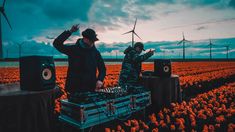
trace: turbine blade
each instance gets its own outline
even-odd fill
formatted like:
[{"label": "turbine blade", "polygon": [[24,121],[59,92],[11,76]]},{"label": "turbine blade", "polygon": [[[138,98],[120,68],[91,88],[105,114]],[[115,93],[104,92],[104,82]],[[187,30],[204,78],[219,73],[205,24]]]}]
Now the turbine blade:
[{"label": "turbine blade", "polygon": [[220,47],[219,46],[212,44],[212,46],[216,47]]},{"label": "turbine blade", "polygon": [[130,31],[129,31],[125,33],[124,33],[121,35],[127,34],[133,32],[132,30]]},{"label": "turbine blade", "polygon": [[192,41],[186,40],[185,41],[185,42],[192,43]]},{"label": "turbine blade", "polygon": [[135,32],[133,32],[138,38],[142,40]]},{"label": "turbine blade", "polygon": [[2,13],[6,20],[8,24],[12,31],[12,28],[8,19],[5,13],[6,12],[2,12]]},{"label": "turbine blade", "polygon": [[137,19],[136,17],[135,23],[133,29],[134,32],[136,25]]},{"label": "turbine blade", "polygon": [[4,0],[3,3],[3,9],[6,1],[7,0]]},{"label": "turbine blade", "polygon": [[184,40],[181,40],[181,41],[177,43],[177,45],[181,44]]}]

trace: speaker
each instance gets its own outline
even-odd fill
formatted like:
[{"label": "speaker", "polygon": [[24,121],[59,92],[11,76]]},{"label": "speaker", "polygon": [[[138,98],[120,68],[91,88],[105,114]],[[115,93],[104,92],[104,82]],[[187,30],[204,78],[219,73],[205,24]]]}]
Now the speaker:
[{"label": "speaker", "polygon": [[156,76],[163,77],[170,77],[171,75],[171,61],[168,59],[155,59],[154,62],[154,73]]},{"label": "speaker", "polygon": [[167,106],[169,106],[171,102],[177,102],[181,103],[182,101],[182,95],[180,86],[179,81],[179,76],[177,75],[172,75],[168,78],[163,78],[156,76],[142,76],[142,80],[144,87],[149,89],[151,92],[151,97],[152,105],[154,110],[159,110],[164,107]]},{"label": "speaker", "polygon": [[36,91],[52,89],[55,87],[55,78],[56,80],[55,73],[55,67],[53,57],[47,56],[26,56],[20,58],[20,84],[21,90]]}]

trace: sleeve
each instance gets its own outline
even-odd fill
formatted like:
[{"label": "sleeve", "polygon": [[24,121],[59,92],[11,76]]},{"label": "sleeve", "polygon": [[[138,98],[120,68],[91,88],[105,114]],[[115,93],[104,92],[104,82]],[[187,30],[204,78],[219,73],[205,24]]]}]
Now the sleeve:
[{"label": "sleeve", "polygon": [[70,45],[64,45],[64,41],[68,39],[71,35],[71,32],[67,31],[65,31],[61,34],[54,40],[53,45],[58,51],[67,55],[69,55],[72,51],[72,46]]},{"label": "sleeve", "polygon": [[142,55],[140,55],[134,52],[131,52],[130,55],[132,59],[132,61],[137,62],[142,62],[146,60],[152,56],[154,54],[150,52],[148,52]]},{"label": "sleeve", "polygon": [[106,75],[106,69],[104,61],[99,52],[98,51],[97,58],[98,66],[98,70],[99,74],[98,75],[98,80],[103,81]]}]

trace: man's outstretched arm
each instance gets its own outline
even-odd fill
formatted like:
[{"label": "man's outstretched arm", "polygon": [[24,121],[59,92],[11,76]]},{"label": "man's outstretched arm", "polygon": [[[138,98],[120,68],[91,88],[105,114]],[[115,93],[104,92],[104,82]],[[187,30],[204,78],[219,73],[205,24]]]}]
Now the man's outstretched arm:
[{"label": "man's outstretched arm", "polygon": [[53,45],[56,49],[62,53],[67,54],[67,55],[71,53],[71,46],[64,45],[64,41],[68,39],[71,35],[72,33],[77,31],[79,27],[77,26],[79,25],[74,25],[70,30],[66,31],[65,31],[61,34],[54,40]]},{"label": "man's outstretched arm", "polygon": [[138,62],[142,62],[146,60],[151,57],[154,53],[154,51],[150,51],[142,55],[137,54],[133,53],[132,55],[133,61]]}]

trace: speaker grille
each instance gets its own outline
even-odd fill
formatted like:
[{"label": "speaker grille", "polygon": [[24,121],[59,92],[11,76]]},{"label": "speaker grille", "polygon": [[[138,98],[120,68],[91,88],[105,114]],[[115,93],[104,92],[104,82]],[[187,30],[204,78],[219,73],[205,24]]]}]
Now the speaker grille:
[{"label": "speaker grille", "polygon": [[42,78],[47,81],[48,80],[52,79],[52,72],[50,68],[45,68],[44,70],[43,68],[42,74]]},{"label": "speaker grille", "polygon": [[163,77],[170,77],[171,75],[171,61],[168,59],[155,59],[154,62],[154,73],[156,76]]},{"label": "speaker grille", "polygon": [[55,69],[53,57],[45,56],[26,56],[20,58],[20,86],[22,90],[34,91],[38,91],[42,90],[51,89],[55,87]]},{"label": "speaker grille", "polygon": [[170,70],[169,66],[164,66],[163,69],[164,72],[169,72]]}]

